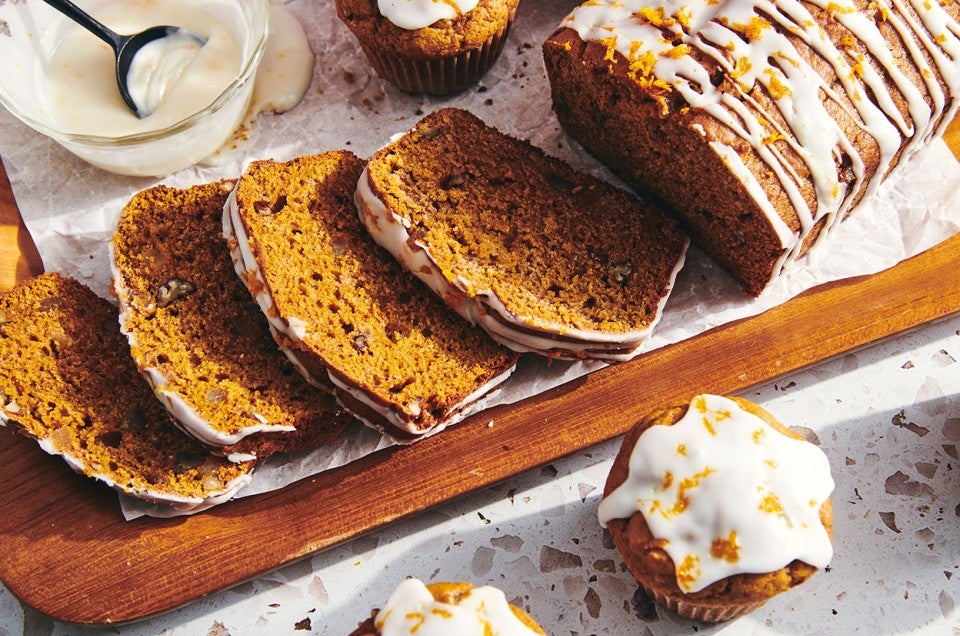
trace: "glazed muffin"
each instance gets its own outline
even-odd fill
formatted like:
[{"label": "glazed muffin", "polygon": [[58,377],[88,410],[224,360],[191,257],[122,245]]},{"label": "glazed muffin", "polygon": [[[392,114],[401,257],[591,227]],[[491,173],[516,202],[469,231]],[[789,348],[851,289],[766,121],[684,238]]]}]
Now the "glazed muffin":
[{"label": "glazed muffin", "polygon": [[336,0],[338,15],[355,36],[369,61],[379,75],[406,93],[443,95],[457,93],[476,83],[499,57],[519,0]]},{"label": "glazed muffin", "polygon": [[361,623],[349,636],[378,636],[440,633],[461,636],[487,636],[534,636],[547,634],[533,618],[521,609],[508,603],[502,591],[491,586],[478,587],[466,582],[442,582],[426,585],[416,578],[408,578],[398,585],[382,608],[373,611],[370,618]]},{"label": "glazed muffin", "polygon": [[638,422],[627,434],[607,480],[599,510],[600,523],[609,529],[615,546],[639,583],[659,604],[683,617],[710,622],[729,620],[754,610],[772,597],[807,580],[832,559],[832,516],[829,497],[834,485],[825,453],[776,421],[770,414],[747,400],[700,394],[688,404],[655,412]]}]

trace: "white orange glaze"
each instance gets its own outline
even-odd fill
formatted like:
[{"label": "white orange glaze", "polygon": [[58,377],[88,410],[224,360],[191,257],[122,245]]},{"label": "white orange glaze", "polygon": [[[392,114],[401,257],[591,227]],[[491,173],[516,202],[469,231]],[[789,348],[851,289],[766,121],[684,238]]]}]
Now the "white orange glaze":
[{"label": "white orange glaze", "polygon": [[478,587],[471,590],[455,604],[436,601],[427,587],[419,579],[409,578],[400,583],[374,619],[377,632],[383,636],[536,636],[535,632],[524,624],[513,612],[502,591],[491,586]]},{"label": "white orange glaze", "polygon": [[377,5],[380,13],[396,26],[406,30],[414,30],[427,27],[441,19],[454,19],[476,7],[478,0],[378,0]]},{"label": "white orange glaze", "polygon": [[727,397],[701,394],[693,399],[687,414],[673,425],[655,425],[643,432],[631,452],[627,480],[601,501],[598,515],[603,526],[613,519],[625,519],[640,511],[654,537],[665,541],[664,549],[676,565],[678,585],[683,592],[696,592],[716,581],[738,573],[763,573],[775,571],[797,559],[816,567],[825,567],[833,556],[830,537],[820,518],[820,509],[834,488],[827,456],[815,445],[783,434]]},{"label": "white orange glaze", "polygon": [[[960,103],[960,27],[936,0],[874,0],[880,14],[904,39],[912,62],[921,72],[932,106],[899,68],[876,22],[857,8],[853,0],[813,0],[808,4],[795,0],[590,0],[570,13],[561,25],[574,29],[584,41],[599,42],[620,55],[628,61],[632,78],[649,90],[679,94],[689,106],[702,109],[750,145],[780,183],[800,218],[801,231],[791,232],[733,148],[715,141],[709,144],[765,212],[782,241],[784,253],[772,272],[775,278],[786,263],[796,258],[807,235],[822,218],[826,223],[820,239],[844,217],[859,194],[871,195],[890,171],[895,156],[903,144],[907,157],[947,126]],[[867,180],[863,158],[826,108],[827,101],[842,105],[863,132],[876,139],[880,153],[878,170]],[[816,209],[810,209],[801,193],[797,174],[769,140],[773,134],[787,141],[808,167],[816,192]],[[871,55],[861,55],[853,44],[832,41],[807,9],[812,5],[828,11]],[[785,33],[791,34],[807,44],[834,69],[840,84],[833,88],[804,60]],[[695,50],[719,65],[737,88],[738,93],[719,91],[706,68],[690,53]],[[756,84],[764,85],[788,130],[782,129],[749,93]],[[907,102],[908,119],[899,112],[886,82],[890,82]],[[844,179],[837,158],[849,157],[853,180]],[[838,91],[849,97],[853,112],[838,98]],[[941,75],[950,92],[946,96],[935,78]]]},{"label": "white orange glaze", "polygon": [[659,300],[655,318],[643,329],[622,334],[579,329],[516,315],[505,305],[493,290],[481,288],[461,276],[445,273],[432,256],[428,246],[411,238],[405,218],[392,212],[372,189],[366,167],[360,177],[355,195],[355,203],[362,221],[375,241],[390,252],[408,270],[419,278],[451,307],[467,320],[482,327],[494,340],[515,351],[536,353],[562,359],[578,360],[588,358],[611,362],[627,361],[638,355],[640,345],[650,334],[657,324],[676,277],[684,262],[684,255],[675,264],[667,289]]}]

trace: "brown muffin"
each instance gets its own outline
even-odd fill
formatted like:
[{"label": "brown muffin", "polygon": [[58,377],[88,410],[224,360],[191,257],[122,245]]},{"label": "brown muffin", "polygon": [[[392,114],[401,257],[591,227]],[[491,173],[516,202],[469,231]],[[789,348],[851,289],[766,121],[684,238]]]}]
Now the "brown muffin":
[{"label": "brown muffin", "polygon": [[[496,596],[501,596],[501,592],[492,587],[476,588],[472,583],[460,582],[439,582],[424,586],[421,582],[415,579],[408,579],[400,584],[423,594],[422,589],[427,590],[435,602],[444,604],[458,606],[476,590],[481,589],[485,593],[490,593]],[[381,632],[378,626],[382,626],[383,617],[377,617],[383,610],[376,609],[371,612],[371,616],[360,624],[349,636],[378,636]],[[515,618],[533,634],[546,635],[545,631],[532,617],[523,610],[511,604],[509,608]],[[457,634],[455,626],[450,626],[451,634]],[[390,612],[389,601],[386,610]],[[415,633],[415,627],[409,633]],[[395,599],[392,595],[391,601]]]},{"label": "brown muffin", "polygon": [[338,15],[356,37],[366,56],[378,74],[406,93],[443,95],[460,92],[472,85],[491,67],[499,56],[508,33],[519,0],[479,0],[477,6],[450,19],[444,18],[421,28],[405,28],[398,26],[379,11],[377,0],[336,0]]},{"label": "brown muffin", "polygon": [[[659,500],[643,512],[636,509],[627,517],[617,516],[605,520],[615,546],[640,585],[662,606],[684,617],[709,622],[730,620],[756,609],[772,597],[804,582],[826,563],[814,566],[797,558],[769,571],[742,572],[723,577],[695,591],[681,589],[681,580],[687,588],[696,574],[699,561],[686,560],[678,565],[667,551],[669,540],[654,535],[651,526],[657,516],[685,512],[700,485],[679,472],[663,476],[664,487],[671,481],[686,482],[678,487],[679,494],[673,507],[669,507],[669,495],[663,495],[668,506],[658,506]],[[702,432],[704,438],[716,435],[709,429],[721,426],[731,413],[747,413],[770,425],[762,435],[774,436],[778,433],[809,446],[809,451],[815,454],[820,450],[785,427],[760,407],[742,398],[719,398],[722,408],[714,411],[706,410],[703,398],[716,400],[718,396],[697,396],[688,404],[672,406],[652,413],[638,422],[625,436],[622,447],[613,464],[604,489],[604,501],[601,505],[601,520],[614,513],[604,509],[615,490],[628,481],[632,455],[642,435],[655,427],[671,427],[682,421],[692,407],[700,412],[720,414],[715,420],[704,416]],[[732,563],[738,559],[748,558],[751,545],[735,533],[725,532],[710,545],[712,555]],[[710,480],[711,462],[720,462],[715,448],[708,450],[687,442],[682,450],[678,444],[675,451],[693,457],[702,452],[706,467],[694,477]],[[822,525],[827,537],[827,561],[832,553],[829,549],[829,537],[832,531],[832,514],[829,500],[824,496],[818,509],[810,512]],[[727,495],[749,501],[749,490],[760,486],[750,481],[742,490],[728,490]],[[673,455],[674,449],[664,443],[652,451],[661,456]],[[732,462],[749,462],[745,451],[732,453]],[[791,456],[780,456],[780,464],[790,464]],[[769,496],[761,503],[772,502],[774,507],[781,502]],[[814,476],[813,466],[803,466],[803,470]],[[697,522],[705,525],[712,522],[700,517]],[[783,548],[791,548],[789,540]],[[635,467],[641,462],[634,458]],[[775,470],[787,468],[779,465]],[[811,504],[812,498],[803,504]]]}]

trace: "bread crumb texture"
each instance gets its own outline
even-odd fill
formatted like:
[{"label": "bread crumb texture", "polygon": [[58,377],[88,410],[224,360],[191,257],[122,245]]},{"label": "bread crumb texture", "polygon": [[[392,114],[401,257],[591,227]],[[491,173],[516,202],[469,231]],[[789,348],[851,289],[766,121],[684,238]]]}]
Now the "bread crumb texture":
[{"label": "bread crumb texture", "polygon": [[253,163],[240,181],[237,198],[242,222],[279,317],[304,325],[298,346],[319,358],[332,375],[371,396],[376,402],[393,407],[415,421],[444,420],[452,407],[512,366],[517,356],[491,340],[484,332],[457,316],[365,232],[352,199],[364,162],[346,151],[301,157],[286,163],[267,161]]},{"label": "bread crumb texture", "polygon": [[657,207],[596,178],[578,172],[530,144],[500,133],[466,111],[445,108],[421,120],[409,133],[376,154],[370,161],[371,185],[390,210],[404,219],[413,240],[425,245],[448,281],[468,280],[473,292],[491,289],[511,313],[542,327],[562,326],[616,333],[642,330],[655,320],[661,300],[669,291],[672,274],[685,249],[686,238],[676,223]]}]

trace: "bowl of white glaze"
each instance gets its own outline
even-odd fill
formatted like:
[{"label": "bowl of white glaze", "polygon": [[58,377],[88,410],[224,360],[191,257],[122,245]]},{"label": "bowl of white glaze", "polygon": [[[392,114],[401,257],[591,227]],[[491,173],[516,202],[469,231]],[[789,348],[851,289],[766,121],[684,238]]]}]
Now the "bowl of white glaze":
[{"label": "bowl of white glaze", "polygon": [[132,33],[157,24],[171,24],[192,30],[208,40],[191,63],[168,90],[156,111],[141,120],[125,106],[116,87],[113,52],[108,46],[47,5],[38,1],[0,3],[0,103],[23,123],[54,140],[81,159],[113,173],[141,176],[163,176],[197,163],[216,152],[233,136],[245,115],[252,96],[254,81],[269,35],[269,0],[74,0],[77,5],[119,33]]}]

